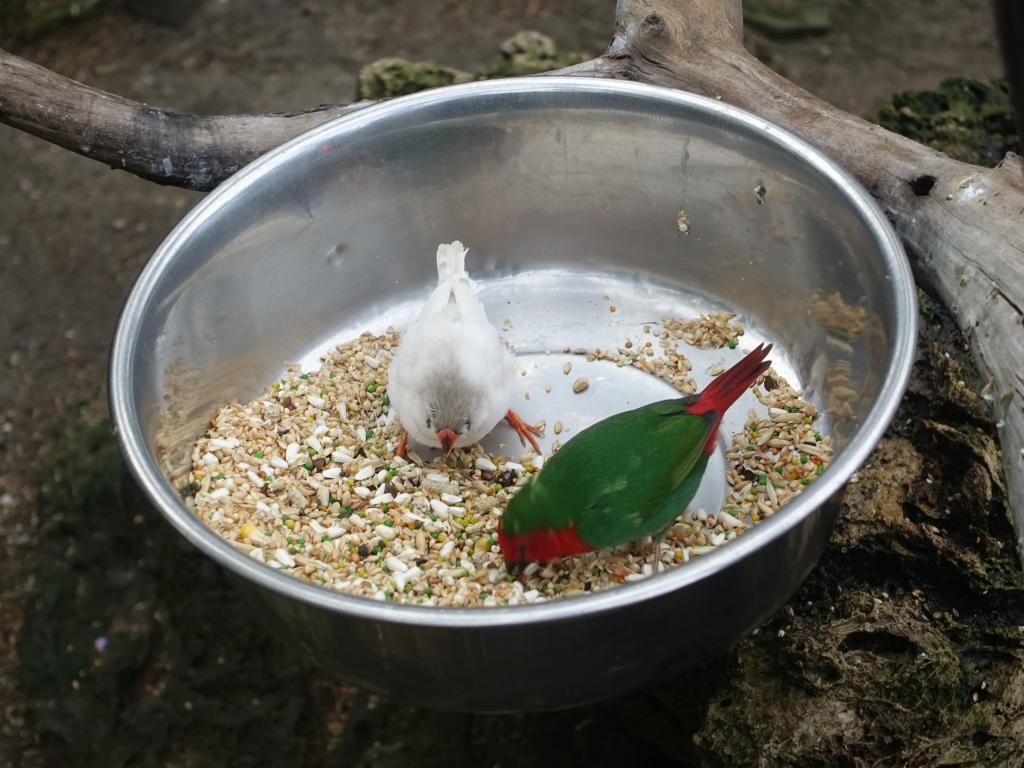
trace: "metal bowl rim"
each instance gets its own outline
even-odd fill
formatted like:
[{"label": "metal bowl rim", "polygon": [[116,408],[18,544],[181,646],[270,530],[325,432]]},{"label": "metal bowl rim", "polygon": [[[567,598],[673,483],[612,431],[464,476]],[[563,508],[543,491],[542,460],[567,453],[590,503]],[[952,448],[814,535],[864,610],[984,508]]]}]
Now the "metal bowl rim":
[{"label": "metal bowl rim", "polygon": [[[916,296],[912,274],[900,242],[885,216],[860,184],[817,149],[789,131],[734,106],[680,90],[609,79],[553,76],[501,79],[444,87],[395,99],[355,111],[310,130],[259,157],[224,182],[195,206],[163,241],[140,274],[119,317],[112,349],[109,376],[109,403],[117,441],[137,482],[173,527],[204,554],[243,579],[286,598],[371,621],[441,628],[482,628],[543,623],[592,616],[663,596],[724,570],[792,529],[837,494],[882,437],[900,402],[913,365],[917,327]],[[892,340],[892,357],[876,402],[843,451],[826,472],[780,512],[714,552],[653,578],[584,596],[529,605],[482,608],[438,608],[382,602],[330,590],[281,573],[241,553],[204,524],[183,503],[150,454],[140,424],[134,420],[133,363],[141,323],[155,288],[176,256],[179,247],[224,205],[260,183],[266,174],[306,153],[311,146],[328,138],[335,140],[390,116],[442,102],[519,93],[587,93],[627,95],[669,103],[754,133],[807,164],[845,198],[872,232],[891,281],[896,322]]]}]

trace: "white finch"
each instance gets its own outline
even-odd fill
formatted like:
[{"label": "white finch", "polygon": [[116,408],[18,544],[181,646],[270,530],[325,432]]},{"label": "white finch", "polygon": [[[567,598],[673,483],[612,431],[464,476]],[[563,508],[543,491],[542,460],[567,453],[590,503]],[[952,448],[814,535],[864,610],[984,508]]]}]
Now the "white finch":
[{"label": "white finch", "polygon": [[525,422],[508,407],[514,395],[515,359],[488,320],[482,305],[474,294],[465,266],[466,249],[460,241],[439,245],[437,252],[438,285],[428,298],[417,320],[405,331],[389,371],[388,391],[391,404],[404,431],[397,453],[404,456],[408,438],[427,446],[440,446],[447,456],[456,445],[465,446],[479,442],[504,416],[521,437],[529,439],[535,450],[540,450],[535,437],[540,431]]}]

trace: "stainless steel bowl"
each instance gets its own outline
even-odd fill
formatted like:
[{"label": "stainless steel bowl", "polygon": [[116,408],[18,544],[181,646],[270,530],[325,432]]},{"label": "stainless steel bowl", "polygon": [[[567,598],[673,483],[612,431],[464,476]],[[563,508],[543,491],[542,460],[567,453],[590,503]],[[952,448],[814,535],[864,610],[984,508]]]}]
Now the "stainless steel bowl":
[{"label": "stainless steel bowl", "polygon": [[[149,497],[181,534],[227,570],[257,614],[325,672],[418,705],[469,710],[496,711],[564,707],[607,697],[707,659],[741,638],[779,608],[811,570],[826,544],[836,511],[835,497],[881,436],[904,390],[913,357],[916,313],[913,281],[900,244],[868,193],[820,153],[784,130],[728,105],[676,91],[592,78],[533,78],[455,86],[394,100],[324,125],[267,154],[215,190],[170,234],[142,273],[123,311],[113,350],[110,391],[113,417],[124,454]],[[471,247],[469,265],[494,323],[504,323],[529,373],[524,388],[555,380],[554,393],[517,404],[527,416],[581,425],[627,406],[666,395],[663,384],[634,371],[596,362],[587,396],[572,396],[560,371],[562,347],[619,344],[644,321],[716,307],[735,308],[748,328],[743,348],[767,338],[777,343],[773,358],[823,408],[839,449],[833,465],[780,513],[709,555],[656,577],[584,597],[511,608],[447,609],[402,606],[350,597],[282,575],[234,550],[190,514],[175,489],[174,478],[187,467],[191,444],[223,403],[254,398],[295,359],[313,366],[321,350],[366,328],[401,327],[430,286],[436,244],[459,238]],[[717,504],[725,491],[720,455],[700,493],[703,504]],[[709,365],[740,351],[695,352],[694,377],[703,386]],[[738,404],[729,415],[735,427],[747,411]],[[685,210],[690,230],[680,232],[678,211]]]}]

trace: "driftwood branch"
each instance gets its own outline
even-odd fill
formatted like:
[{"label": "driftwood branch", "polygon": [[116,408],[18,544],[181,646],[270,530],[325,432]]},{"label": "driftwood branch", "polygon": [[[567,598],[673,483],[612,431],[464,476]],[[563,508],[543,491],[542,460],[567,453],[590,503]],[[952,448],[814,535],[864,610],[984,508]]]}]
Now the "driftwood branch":
[{"label": "driftwood branch", "polygon": [[365,106],[369,101],[345,106],[324,106],[300,112],[256,115],[199,116],[155,108],[83,85],[0,50],[0,121],[82,155],[157,183],[208,191],[261,154],[311,128]]},{"label": "driftwood branch", "polygon": [[[718,97],[787,128],[815,144],[856,176],[877,199],[906,243],[918,280],[932,288],[955,314],[984,375],[990,378],[985,392],[997,417],[1011,501],[1016,503],[1018,543],[1024,555],[1024,281],[1024,163],[1011,155],[995,170],[965,164],[832,107],[776,74],[743,49],[741,0],[617,0],[615,38],[605,55],[559,73],[637,80]],[[160,110],[92,89],[0,51],[0,120],[59,145],[154,181],[207,191],[250,160],[302,132],[363,105],[325,107],[293,114],[203,117]]]}]

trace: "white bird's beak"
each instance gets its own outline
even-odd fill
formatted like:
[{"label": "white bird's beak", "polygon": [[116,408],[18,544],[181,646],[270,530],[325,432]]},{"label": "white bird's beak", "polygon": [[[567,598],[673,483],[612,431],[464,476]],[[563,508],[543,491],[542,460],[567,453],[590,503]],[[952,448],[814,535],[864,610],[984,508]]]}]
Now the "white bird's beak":
[{"label": "white bird's beak", "polygon": [[438,431],[437,436],[439,442],[443,450],[444,456],[447,457],[453,449],[458,438],[458,434],[453,430],[449,428],[445,428]]}]

